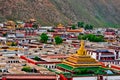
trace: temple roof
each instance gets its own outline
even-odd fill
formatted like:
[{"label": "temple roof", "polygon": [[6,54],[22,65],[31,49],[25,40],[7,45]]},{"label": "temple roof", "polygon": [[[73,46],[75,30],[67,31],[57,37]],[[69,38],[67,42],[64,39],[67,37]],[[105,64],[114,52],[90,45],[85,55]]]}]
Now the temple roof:
[{"label": "temple roof", "polygon": [[81,29],[77,29],[71,30],[72,29],[67,29],[67,32],[83,32],[83,31],[82,27]]},{"label": "temple roof", "polygon": [[[58,64],[56,65],[58,69],[62,71],[61,72],[59,71],[58,74],[62,74],[60,73],[64,74],[66,77],[75,76],[86,76],[90,75],[88,76],[99,75],[97,74],[102,75],[106,75],[104,74],[108,75],[111,74],[109,75],[113,74],[114,75],[113,71],[109,69],[105,68],[103,68],[101,63],[97,61],[89,55],[88,55],[84,46],[85,42],[84,44],[84,41],[81,41],[80,45],[81,43],[81,45],[79,49],[78,48],[77,53],[73,54],[65,60],[60,64]],[[57,73],[57,69],[55,72]]]},{"label": "temple roof", "polygon": [[85,44],[83,40],[81,40],[80,46],[81,45],[79,49],[78,48],[77,53],[73,54],[65,60],[63,62],[64,65],[69,65],[69,66],[77,68],[78,67],[98,67],[102,65],[93,58],[89,55],[88,55],[86,50],[84,46]]},{"label": "temple roof", "polygon": [[65,28],[64,25],[60,24],[59,25],[58,23],[57,28]]}]

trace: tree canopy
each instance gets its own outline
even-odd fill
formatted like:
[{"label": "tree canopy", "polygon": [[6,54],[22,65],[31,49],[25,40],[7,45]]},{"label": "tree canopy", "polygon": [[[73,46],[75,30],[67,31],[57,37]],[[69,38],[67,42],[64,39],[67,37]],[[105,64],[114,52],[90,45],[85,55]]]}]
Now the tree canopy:
[{"label": "tree canopy", "polygon": [[55,38],[55,43],[57,44],[61,44],[63,41],[61,37],[57,36]]},{"label": "tree canopy", "polygon": [[34,60],[39,61],[40,60],[38,56],[36,56],[35,55]]},{"label": "tree canopy", "polygon": [[48,37],[46,33],[42,33],[40,36],[40,41],[44,43],[46,43],[48,39]]},{"label": "tree canopy", "polygon": [[72,25],[71,29],[72,27],[72,29],[76,29],[76,25]]},{"label": "tree canopy", "polygon": [[84,25],[84,22],[79,22],[77,23],[78,27],[82,27],[83,29]]},{"label": "tree canopy", "polygon": [[36,29],[38,28],[38,25],[37,24],[33,24],[32,27]]},{"label": "tree canopy", "polygon": [[86,30],[92,30],[93,29],[93,25],[87,24],[86,24],[84,28]]},{"label": "tree canopy", "polygon": [[31,72],[31,67],[27,66],[26,66],[22,68],[22,71],[29,72]]},{"label": "tree canopy", "polygon": [[77,26],[85,29],[86,30],[92,30],[93,29],[93,25],[84,23],[85,22],[77,22]]},{"label": "tree canopy", "polygon": [[102,36],[97,36],[93,34],[87,34],[83,35],[79,35],[78,38],[80,40],[84,39],[82,40],[88,40],[92,42],[104,42],[104,37]]}]

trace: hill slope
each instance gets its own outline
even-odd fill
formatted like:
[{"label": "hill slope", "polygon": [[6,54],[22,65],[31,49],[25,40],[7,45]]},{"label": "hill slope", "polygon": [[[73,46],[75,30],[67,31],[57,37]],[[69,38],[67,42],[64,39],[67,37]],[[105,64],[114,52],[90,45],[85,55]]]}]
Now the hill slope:
[{"label": "hill slope", "polygon": [[115,26],[112,24],[119,24],[120,20],[120,0],[54,0],[54,2],[53,3],[58,5],[55,6],[59,9],[58,10],[62,11],[62,13],[71,19],[75,21],[84,21],[90,23],[98,25],[97,24],[99,25],[97,26]]},{"label": "hill slope", "polygon": [[119,24],[120,20],[120,0],[0,0],[0,20],[2,21],[8,19],[19,20],[26,20],[30,18],[34,18],[38,20],[41,24],[55,24],[60,22],[65,23],[80,21],[82,21],[93,24],[97,26],[117,26],[114,24]]},{"label": "hill slope", "polygon": [[58,11],[52,3],[48,0],[0,0],[0,17],[3,21],[5,19],[20,20],[26,20],[31,18],[35,18],[36,19],[42,24],[50,24],[65,21],[70,20],[67,17],[58,12]]}]

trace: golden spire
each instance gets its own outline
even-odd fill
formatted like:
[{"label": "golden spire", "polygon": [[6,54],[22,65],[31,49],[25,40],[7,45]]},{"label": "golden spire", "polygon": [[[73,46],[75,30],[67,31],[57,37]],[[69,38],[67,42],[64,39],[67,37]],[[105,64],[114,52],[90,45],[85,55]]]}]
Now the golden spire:
[{"label": "golden spire", "polygon": [[80,55],[86,55],[86,51],[84,47],[84,40],[81,40],[80,46],[81,45],[79,49],[77,50],[77,54]]},{"label": "golden spire", "polygon": [[59,28],[63,28],[63,25],[61,23],[56,26]]}]

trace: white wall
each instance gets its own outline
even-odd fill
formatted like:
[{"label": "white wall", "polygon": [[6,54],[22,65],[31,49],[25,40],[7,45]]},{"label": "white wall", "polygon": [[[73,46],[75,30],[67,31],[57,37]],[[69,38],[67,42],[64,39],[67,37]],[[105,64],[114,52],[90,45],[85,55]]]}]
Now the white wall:
[{"label": "white wall", "polygon": [[97,80],[97,77],[74,77],[73,80]]},{"label": "white wall", "polygon": [[0,23],[0,27],[4,27],[4,24]]},{"label": "white wall", "polygon": [[104,76],[104,79],[107,78],[107,80],[120,80],[120,76]]},{"label": "white wall", "polygon": [[91,56],[92,58],[96,59],[96,57],[97,53],[93,52]]},{"label": "white wall", "polygon": [[[97,76],[93,76],[95,77],[74,77],[73,80],[97,80]],[[103,80],[107,79],[108,80],[120,80],[120,75],[118,76],[105,76],[104,75]]]}]

